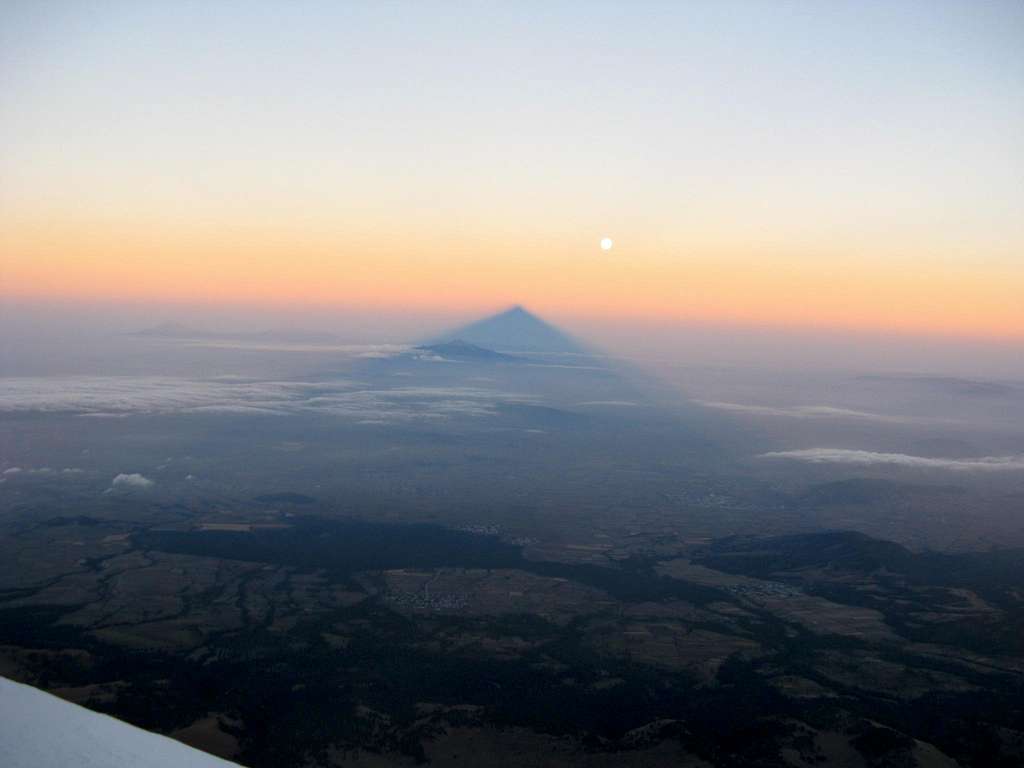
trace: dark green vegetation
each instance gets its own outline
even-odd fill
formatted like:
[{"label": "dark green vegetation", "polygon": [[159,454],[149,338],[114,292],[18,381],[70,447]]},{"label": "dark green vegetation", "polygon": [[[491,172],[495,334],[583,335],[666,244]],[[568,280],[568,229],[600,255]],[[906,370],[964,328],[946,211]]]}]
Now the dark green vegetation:
[{"label": "dark green vegetation", "polygon": [[913,552],[898,544],[847,531],[817,533],[754,539],[727,539],[718,542],[699,558],[703,563],[722,571],[765,578],[780,572],[811,568],[830,568],[870,574],[880,570],[905,579],[911,584],[969,588],[999,602],[1015,603],[1014,593],[1022,586],[1021,577],[1024,572],[1024,549],[1017,548],[965,553]]},{"label": "dark green vegetation", "polygon": [[522,556],[521,548],[502,542],[499,538],[446,529],[432,524],[384,524],[355,520],[334,520],[319,518],[299,518],[287,529],[259,529],[247,532],[215,530],[185,531],[156,530],[135,535],[136,544],[143,549],[206,557],[264,563],[324,571],[336,579],[346,579],[361,571],[405,568],[424,569],[446,567],[485,569],[502,568],[518,569],[545,577],[569,579],[601,590],[620,600],[639,602],[646,600],[685,599],[700,605],[716,600],[732,600],[725,591],[656,575],[649,558],[632,557],[615,567],[528,560]]},{"label": "dark green vegetation", "polygon": [[[999,552],[988,567],[955,567],[863,535],[842,533],[718,542],[689,556],[724,573],[717,586],[667,576],[657,570],[676,561],[669,554],[636,555],[603,564],[530,560],[518,546],[500,538],[423,524],[382,524],[358,520],[293,517],[263,525],[224,521],[153,525],[61,515],[19,535],[22,540],[81,541],[84,553],[116,536],[106,553],[83,558],[42,587],[8,591],[0,611],[0,648],[19,676],[149,729],[172,733],[215,716],[212,728],[233,742],[233,757],[250,766],[340,765],[370,751],[413,762],[428,762],[450,735],[468,729],[519,734],[519,739],[570,738],[578,759],[608,753],[657,762],[647,751],[661,743],[719,766],[814,765],[832,760],[836,737],[865,765],[916,764],[925,741],[966,765],[1015,765],[1022,758],[1014,738],[1024,715],[1020,667],[969,654],[983,652],[954,635],[915,639],[913,611],[895,606],[928,602],[928,609],[955,620],[959,607],[946,585],[970,579],[971,595],[1004,595],[999,612],[985,620],[994,632],[1016,613],[1001,577],[1016,561]],[[841,605],[873,605],[901,635],[879,640],[841,629],[812,631],[774,603],[773,585],[785,581]],[[491,610],[472,602],[443,602],[453,583],[470,593],[481,580],[528,578],[542,597],[563,584],[583,584],[596,601],[554,611]],[[230,562],[236,570],[215,569],[206,582],[193,573],[167,613],[111,620],[90,606],[108,604],[144,573],[172,582],[178,570]],[[609,634],[655,637],[673,615],[686,616],[673,653],[665,657],[643,637],[617,651],[606,644]],[[131,625],[177,626],[193,617],[201,631],[178,644],[137,640]],[[395,603],[396,585],[411,573],[433,574],[428,591],[437,602]],[[871,677],[880,664],[900,671],[895,685]],[[96,581],[69,600],[58,584]],[[686,642],[703,634],[725,648],[714,652]],[[739,589],[725,573],[757,577]],[[971,563],[989,561],[981,554],[961,557]]]},{"label": "dark green vegetation", "polygon": [[[885,616],[887,623],[906,637],[923,642],[943,642],[976,652],[1024,655],[1024,548],[964,553],[912,552],[897,544],[850,532],[832,532],[761,539],[731,539],[720,542],[697,558],[701,563],[721,571],[761,578],[781,579],[807,588],[809,592],[838,603],[878,610]],[[973,609],[982,601],[993,611],[982,621]],[[929,613],[946,617],[940,622],[923,622],[918,618]],[[999,621],[992,620],[993,613],[998,611]]]},{"label": "dark green vegetation", "polygon": [[471,568],[490,567],[512,567],[521,560],[519,548],[503,543],[495,537],[485,537],[428,524],[384,524],[353,520],[340,521],[312,518],[299,518],[292,526],[282,529],[263,529],[246,532],[217,530],[149,531],[135,535],[136,545],[144,549],[314,569],[323,569],[335,577],[345,578],[359,571],[401,568],[425,568],[455,566]]}]

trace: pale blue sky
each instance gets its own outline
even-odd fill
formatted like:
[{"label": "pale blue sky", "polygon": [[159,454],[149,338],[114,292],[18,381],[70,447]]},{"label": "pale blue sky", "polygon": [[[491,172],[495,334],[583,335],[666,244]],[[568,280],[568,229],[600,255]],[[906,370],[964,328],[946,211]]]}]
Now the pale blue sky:
[{"label": "pale blue sky", "polygon": [[42,194],[57,179],[143,195],[172,196],[183,193],[164,172],[156,190],[136,188],[151,172],[200,163],[209,195],[230,195],[237,181],[278,173],[313,194],[348,175],[363,180],[380,169],[409,182],[414,196],[438,177],[451,181],[455,192],[503,173],[529,186],[522,167],[541,168],[556,186],[613,207],[635,197],[664,214],[702,194],[739,204],[757,201],[781,179],[798,206],[814,198],[826,216],[836,206],[857,215],[856,194],[890,201],[909,214],[948,215],[950,205],[979,225],[1006,223],[1020,212],[1024,156],[1024,3],[1020,2],[828,2],[506,3],[6,2],[0,12],[0,132],[6,196]]}]

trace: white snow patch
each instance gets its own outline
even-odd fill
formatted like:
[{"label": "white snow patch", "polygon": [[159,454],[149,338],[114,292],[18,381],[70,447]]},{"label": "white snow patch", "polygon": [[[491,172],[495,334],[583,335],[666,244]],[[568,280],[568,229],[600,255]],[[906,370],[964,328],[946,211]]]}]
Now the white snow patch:
[{"label": "white snow patch", "polygon": [[167,737],[148,732],[108,716],[96,713],[29,686],[0,678],[0,755],[5,768],[134,768],[229,768],[237,764],[207,754]]}]

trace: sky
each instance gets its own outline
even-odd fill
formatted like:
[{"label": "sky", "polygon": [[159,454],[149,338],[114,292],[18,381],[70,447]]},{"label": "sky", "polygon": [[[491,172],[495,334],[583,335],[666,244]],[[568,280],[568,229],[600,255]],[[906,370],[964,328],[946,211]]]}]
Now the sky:
[{"label": "sky", "polygon": [[12,2],[0,5],[0,300],[9,306],[153,306],[465,315],[522,302],[541,314],[604,326],[749,328],[946,338],[1006,346],[1024,340],[1024,2],[882,2],[498,3]]}]

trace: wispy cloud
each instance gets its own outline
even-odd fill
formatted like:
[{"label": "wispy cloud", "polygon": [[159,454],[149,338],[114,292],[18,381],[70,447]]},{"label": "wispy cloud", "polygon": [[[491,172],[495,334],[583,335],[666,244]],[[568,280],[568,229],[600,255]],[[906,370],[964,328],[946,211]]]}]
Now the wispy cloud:
[{"label": "wispy cloud", "polygon": [[198,380],[158,377],[49,377],[0,379],[0,412],[25,411],[68,413],[92,417],[122,417],[139,413],[235,414],[273,416],[316,413],[373,422],[441,419],[456,416],[486,416],[495,413],[499,404],[514,402],[537,402],[535,397],[483,387],[412,387],[370,388],[342,379],[321,382],[251,381],[229,378]]},{"label": "wispy cloud", "polygon": [[[71,376],[67,377],[15,377],[0,379],[0,411],[24,411],[69,412],[87,414],[118,414],[138,412],[175,412],[214,406],[236,405],[272,408],[277,403],[286,403],[317,389],[321,385],[301,382],[266,382],[223,379],[195,380],[165,377],[113,377]],[[333,388],[343,385],[337,382]]]},{"label": "wispy cloud", "polygon": [[48,467],[24,468],[16,466],[5,469],[1,474],[5,476],[22,475],[44,475],[61,474],[65,475],[82,474],[83,470],[76,467],[71,467],[59,469]]},{"label": "wispy cloud", "polygon": [[236,339],[193,339],[191,340],[163,340],[161,341],[189,346],[222,349],[234,349],[258,351],[271,351],[305,353],[316,353],[331,352],[358,358],[391,358],[407,352],[413,348],[409,345],[389,344],[349,344],[278,341],[267,341]]},{"label": "wispy cloud", "polygon": [[924,421],[937,421],[932,419],[920,419],[912,417],[883,414],[823,405],[770,406],[714,401],[697,400],[696,403],[705,407],[719,410],[763,416],[798,418],[803,419],[844,419],[868,421],[882,423],[912,423]]},{"label": "wispy cloud", "polygon": [[887,464],[907,467],[961,471],[1024,471],[1024,455],[988,456],[973,458],[940,458],[916,456],[905,454],[834,448],[812,448],[796,450],[772,452],[761,454],[759,458],[776,459],[787,459],[815,463],[833,463],[859,465]]},{"label": "wispy cloud", "polygon": [[610,369],[602,366],[590,365],[555,364],[551,363],[526,363],[525,365],[529,367],[565,369],[576,370],[591,370],[606,371]]}]

